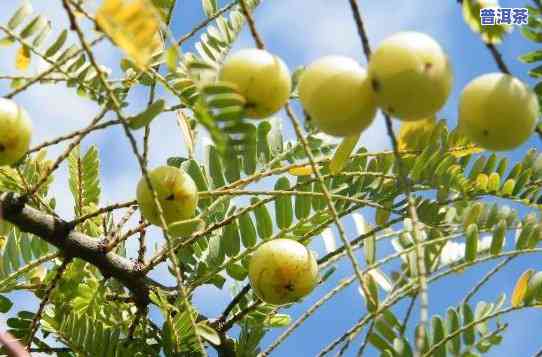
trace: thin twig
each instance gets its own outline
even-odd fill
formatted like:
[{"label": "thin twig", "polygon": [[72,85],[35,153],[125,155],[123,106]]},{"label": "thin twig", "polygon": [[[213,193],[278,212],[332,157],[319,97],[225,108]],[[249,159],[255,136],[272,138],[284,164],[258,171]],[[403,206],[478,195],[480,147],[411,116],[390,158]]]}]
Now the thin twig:
[{"label": "thin twig", "polygon": [[27,195],[30,196],[34,195],[48,180],[50,176],[70,154],[75,147],[79,145],[85,136],[90,132],[89,129],[93,127],[104,117],[108,110],[107,108],[103,108],[98,114],[91,122],[87,128],[77,135],[74,141],[72,141],[66,150],[55,160],[53,164],[46,169],[45,174],[41,176],[40,180],[27,192]]},{"label": "thin twig", "polygon": [[[421,240],[419,235],[418,218],[411,190],[411,183],[408,178],[408,174],[405,168],[394,132],[391,119],[389,115],[384,113],[387,132],[391,142],[399,173],[399,179],[404,191],[407,201],[407,208],[413,226],[412,237],[417,248],[416,253],[418,276],[420,283],[420,323],[425,326],[428,319],[428,309],[429,301],[427,284],[426,280],[425,253],[420,247]],[[367,61],[369,61],[371,53],[369,42],[359,8],[355,0],[349,0],[357,28],[360,35],[363,48]],[[416,348],[415,355],[418,355],[425,337],[423,333],[424,329],[421,329],[422,333],[419,334],[416,343]]]},{"label": "thin twig", "polygon": [[505,259],[498,264],[481,279],[476,285],[472,287],[470,291],[468,292],[463,300],[463,304],[467,304],[470,299],[477,293],[482,286],[486,283],[496,274],[501,270],[511,261],[515,258],[514,256],[510,256]]},{"label": "thin twig", "polygon": [[251,34],[255,42],[257,48],[262,50],[266,48],[263,41],[256,28],[255,22],[250,10],[246,4],[245,0],[239,0],[239,3],[244,16],[247,21]]},{"label": "thin twig", "polygon": [[74,226],[80,225],[82,223],[88,220],[101,215],[105,213],[113,211],[119,209],[130,207],[137,205],[137,200],[131,200],[133,201],[122,202],[103,207],[97,210],[80,217],[75,218],[71,223]]},{"label": "thin twig", "polygon": [[66,269],[71,261],[71,258],[66,257],[58,269],[49,285],[44,294],[44,296],[34,317],[32,320],[30,328],[29,327],[30,332],[27,341],[27,350],[31,349],[31,344],[38,329],[41,318],[45,307],[48,303],[51,296],[52,292],[57,285]]},{"label": "thin twig", "polygon": [[177,42],[179,46],[195,35],[195,34],[206,27],[210,23],[215,20],[226,12],[233,8],[236,4],[238,0],[235,0],[230,3],[217,11],[216,13],[202,22],[196,26],[189,32],[181,37]]}]

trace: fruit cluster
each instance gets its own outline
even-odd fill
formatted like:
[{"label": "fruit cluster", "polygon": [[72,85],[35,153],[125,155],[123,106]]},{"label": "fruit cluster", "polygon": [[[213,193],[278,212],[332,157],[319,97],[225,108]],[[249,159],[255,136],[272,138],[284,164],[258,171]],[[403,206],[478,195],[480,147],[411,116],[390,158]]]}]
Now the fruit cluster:
[{"label": "fruit cluster", "polygon": [[[370,126],[379,108],[390,116],[406,122],[417,121],[404,135],[413,132],[418,133],[417,125],[431,119],[444,106],[452,89],[453,75],[449,59],[438,43],[427,35],[415,32],[401,32],[383,41],[372,55],[366,70],[352,59],[339,56],[327,56],[308,65],[300,77],[298,87],[299,99],[305,111],[320,130],[330,135],[341,137],[357,135]],[[465,135],[482,148],[490,150],[507,150],[515,148],[525,142],[534,131],[539,111],[538,98],[524,83],[508,74],[492,73],[477,77],[464,88],[459,101],[459,127]],[[268,303],[280,305],[294,302],[310,293],[318,282],[318,265],[312,253],[303,244],[287,239],[276,239],[263,244],[253,253],[249,266],[249,280],[257,295]],[[292,88],[290,72],[283,60],[263,50],[247,49],[238,52],[226,60],[220,73],[220,79],[234,84],[246,100],[245,114],[250,118],[265,118],[277,112],[288,102]],[[142,215],[152,224],[167,228],[173,223],[189,219],[194,216],[198,203],[198,189],[192,178],[184,170],[163,165],[149,172],[148,179],[142,178],[137,187],[137,198]],[[10,100],[0,98],[0,165],[12,165],[21,159],[28,150],[31,137],[31,123],[25,110]],[[161,217],[156,202],[161,206]],[[151,185],[157,196],[152,195]]]},{"label": "fruit cluster", "polygon": [[[298,86],[299,99],[305,111],[320,130],[332,136],[343,137],[359,134],[371,125],[379,108],[387,114],[402,121],[417,121],[432,118],[446,103],[453,85],[453,73],[449,58],[438,43],[428,35],[417,32],[400,32],[385,39],[371,56],[367,71],[352,59],[340,56],[326,56],[308,65],[300,76]],[[518,79],[503,73],[491,73],[477,77],[464,88],[459,101],[459,128],[472,142],[488,150],[511,150],[524,143],[534,131],[539,111],[538,101],[534,92]],[[219,79],[235,84],[247,100],[246,116],[250,118],[263,118],[275,113],[288,102],[291,83],[288,69],[281,59],[263,50],[249,49],[240,51],[226,60]]]}]

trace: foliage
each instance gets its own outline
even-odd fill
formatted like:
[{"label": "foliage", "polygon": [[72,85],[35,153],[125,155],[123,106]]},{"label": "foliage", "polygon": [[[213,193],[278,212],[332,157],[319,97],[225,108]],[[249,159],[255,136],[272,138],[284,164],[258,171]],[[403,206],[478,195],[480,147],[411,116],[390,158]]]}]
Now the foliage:
[{"label": "foliage", "polygon": [[[0,221],[0,313],[9,314],[8,329],[20,341],[45,352],[57,351],[58,355],[118,356],[131,355],[200,356],[213,347],[221,355],[253,356],[270,353],[338,293],[355,284],[366,302],[355,325],[339,334],[322,352],[331,352],[339,345],[343,354],[362,335],[361,353],[368,344],[385,356],[410,356],[417,350],[436,356],[473,356],[487,354],[503,340],[508,325],[499,319],[507,313],[542,304],[542,274],[531,269],[519,277],[508,304],[503,294],[496,302],[473,301],[478,290],[511,259],[540,251],[542,236],[542,154],[533,148],[514,162],[504,154],[485,152],[441,119],[406,124],[398,136],[399,161],[396,151],[368,152],[354,135],[337,144],[308,124],[298,140],[290,140],[279,116],[257,121],[244,118],[245,98],[229,83],[217,81],[217,73],[246,21],[241,1],[234,0],[220,9],[218,0],[202,0],[206,20],[178,40],[168,31],[175,1],[161,0],[128,2],[108,0],[95,16],[84,1],[63,0],[73,25],[52,37],[54,24],[25,1],[0,29],[4,34],[1,46],[17,46],[15,64],[24,75],[11,77],[10,98],[34,86],[62,83],[102,107],[104,114],[93,119],[90,126],[38,146],[13,167],[0,167],[0,204],[9,193],[23,196],[27,205],[49,216],[58,231],[65,228],[94,249],[92,257],[80,256],[69,247],[55,248],[48,238],[27,232],[31,227]],[[188,148],[187,155],[164,158],[166,164],[184,169],[195,181],[200,195],[196,217],[170,225],[161,238],[146,245],[147,223],[133,224],[134,202],[118,202],[107,206],[100,200],[103,189],[100,163],[106,153],[84,145],[84,138],[96,130],[121,125],[132,146],[143,176],[147,170],[147,133],[170,112],[175,112]],[[247,285],[250,254],[269,239],[289,238],[308,245],[321,235],[327,251],[318,260],[321,278],[318,294],[305,301],[314,303],[301,314],[262,302]],[[459,275],[492,259],[502,262],[474,285],[464,300],[423,322],[395,307],[403,300],[417,301],[424,277],[430,285],[451,275]],[[222,290],[232,286],[232,300],[220,316],[204,316],[193,300],[194,292],[206,284]],[[64,163],[68,171],[67,185],[73,197],[73,219],[56,216],[55,192],[48,192],[56,170]],[[123,50],[121,79],[113,79],[94,50],[99,41],[110,41]],[[506,28],[480,28],[473,0],[461,2],[465,20],[491,47],[504,39]],[[351,219],[358,234],[347,236],[350,246],[337,244],[333,225],[337,219]],[[27,290],[41,302],[37,311],[14,311],[17,290]],[[521,31],[528,40],[540,43],[540,8],[530,7],[530,23]],[[127,96],[143,87],[151,93],[148,104],[134,115],[126,114],[133,104]],[[361,269],[351,276],[335,278],[344,258],[364,260]],[[69,142],[57,159],[50,160],[44,148]],[[29,75],[29,65],[39,58],[50,66],[44,71]],[[267,347],[261,343],[270,329],[281,329],[282,334]],[[147,300],[136,296],[134,287],[122,283],[131,279],[144,286]],[[541,61],[540,50],[519,57],[528,64]],[[108,257],[126,270],[100,269]],[[157,270],[169,274],[168,284],[151,279]],[[249,13],[261,3],[257,0],[244,0]],[[181,51],[195,35],[194,52]],[[212,140],[199,143],[202,128]],[[539,66],[528,73],[540,79],[542,70]],[[204,158],[194,154],[197,144],[203,147]],[[81,23],[93,26],[96,31],[82,31]],[[107,112],[116,118],[108,122],[101,120]],[[540,100],[542,85],[534,87]],[[296,100],[295,87],[290,98]]]}]

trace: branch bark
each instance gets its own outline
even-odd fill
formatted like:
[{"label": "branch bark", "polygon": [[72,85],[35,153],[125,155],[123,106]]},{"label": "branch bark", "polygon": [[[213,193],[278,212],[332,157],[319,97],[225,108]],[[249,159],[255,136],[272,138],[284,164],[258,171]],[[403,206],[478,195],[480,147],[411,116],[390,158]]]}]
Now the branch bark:
[{"label": "branch bark", "polygon": [[146,277],[136,262],[111,252],[106,253],[100,239],[91,237],[73,230],[73,225],[63,220],[44,213],[27,205],[21,197],[11,193],[7,193],[0,196],[0,217],[18,227],[21,231],[31,233],[43,239],[61,250],[66,257],[79,258],[96,266],[105,278],[113,277],[120,281],[133,295],[137,306],[146,306],[150,303],[149,294],[149,285],[160,285]]}]

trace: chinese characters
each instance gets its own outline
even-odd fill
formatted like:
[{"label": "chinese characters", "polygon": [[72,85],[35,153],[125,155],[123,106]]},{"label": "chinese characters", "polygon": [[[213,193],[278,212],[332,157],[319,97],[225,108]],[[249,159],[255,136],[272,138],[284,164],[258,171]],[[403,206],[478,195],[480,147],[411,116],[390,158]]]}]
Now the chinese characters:
[{"label": "chinese characters", "polygon": [[501,25],[527,25],[529,16],[527,8],[484,8],[480,10],[480,18],[482,26]]}]

